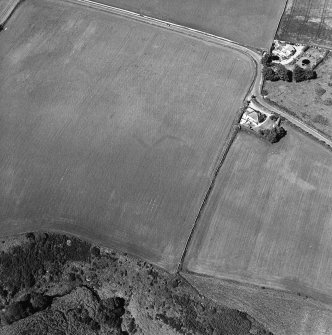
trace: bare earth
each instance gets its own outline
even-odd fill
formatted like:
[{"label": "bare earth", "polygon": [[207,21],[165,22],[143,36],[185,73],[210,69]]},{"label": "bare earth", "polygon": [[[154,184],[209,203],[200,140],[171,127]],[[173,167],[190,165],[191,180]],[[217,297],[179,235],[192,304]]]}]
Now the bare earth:
[{"label": "bare earth", "polygon": [[270,48],[287,0],[280,0],[276,1],[270,0],[195,0],[107,0],[97,0],[97,2],[136,12],[168,21],[217,35],[226,38],[244,45],[259,48],[266,49]]},{"label": "bare earth", "polygon": [[222,150],[243,99],[253,79],[254,67],[249,58],[235,51],[209,44],[168,31],[105,13],[59,2],[30,0],[22,4],[0,36],[1,71],[0,76],[1,133],[0,152],[0,223],[2,235],[38,229],[55,229],[73,233],[134,254],[171,271],[175,270],[210,182]]},{"label": "bare earth", "polygon": [[331,304],[332,298],[332,205],[332,153],[320,144],[289,127],[287,136],[277,144],[271,145],[247,133],[240,133],[232,146],[219,174],[210,198],[194,236],[187,255],[184,269],[196,273],[295,292],[317,299],[327,304]]}]

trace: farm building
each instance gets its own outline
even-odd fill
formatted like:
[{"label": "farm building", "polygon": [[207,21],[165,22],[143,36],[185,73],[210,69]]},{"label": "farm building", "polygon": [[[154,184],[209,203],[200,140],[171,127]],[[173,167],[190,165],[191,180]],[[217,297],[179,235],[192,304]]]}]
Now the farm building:
[{"label": "farm building", "polygon": [[273,48],[272,54],[279,57],[281,61],[282,60],[285,60],[289,58],[295,54],[296,52],[296,48],[292,45],[277,41],[275,41],[274,46],[274,50]]},{"label": "farm building", "polygon": [[254,109],[250,107],[249,106],[245,112],[244,112],[240,121],[240,124],[257,132],[260,130],[269,129],[275,128],[275,127],[280,125],[280,118],[272,114],[272,115],[263,113]]},{"label": "farm building", "polygon": [[253,109],[249,107],[243,114],[241,119],[240,124],[247,126],[251,128],[258,126],[259,122],[259,119],[258,112]]},{"label": "farm building", "polygon": [[327,51],[323,49],[315,47],[310,47],[304,52],[298,60],[296,64],[303,68],[307,68],[310,67],[313,69],[324,59],[327,54]]}]

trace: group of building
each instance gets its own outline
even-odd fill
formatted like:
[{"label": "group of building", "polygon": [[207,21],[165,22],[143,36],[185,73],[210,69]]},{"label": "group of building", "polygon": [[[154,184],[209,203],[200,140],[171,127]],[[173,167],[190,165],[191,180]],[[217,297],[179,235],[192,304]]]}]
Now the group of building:
[{"label": "group of building", "polygon": [[320,48],[314,47],[310,47],[305,45],[299,44],[294,44],[283,42],[284,41],[275,40],[272,46],[271,51],[272,56],[276,59],[272,60],[276,63],[279,63],[286,66],[296,64],[301,67],[305,69],[309,67],[313,69],[325,58],[326,54],[326,50]]}]

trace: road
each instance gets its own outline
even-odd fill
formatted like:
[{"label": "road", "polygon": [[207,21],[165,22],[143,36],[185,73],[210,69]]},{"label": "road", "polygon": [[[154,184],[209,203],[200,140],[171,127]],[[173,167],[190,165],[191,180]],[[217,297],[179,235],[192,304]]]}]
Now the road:
[{"label": "road", "polygon": [[261,72],[262,74],[261,54],[254,50],[250,49],[230,40],[208,33],[169,22],[122,9],[88,0],[61,0],[68,2],[85,6],[125,17],[156,26],[161,27],[183,34],[212,43],[229,47],[249,56],[254,63],[255,64],[256,72],[255,80],[249,90],[246,99],[250,99],[253,94],[256,97],[255,102],[272,112],[277,113],[282,116],[290,122],[300,128],[328,146],[332,147],[332,141],[327,138],[311,127],[295,117],[290,115],[282,110],[268,103],[261,94],[261,90],[263,83]]},{"label": "road", "polygon": [[0,32],[2,29],[13,12],[19,4],[21,0],[4,0],[0,1]]},{"label": "road", "polygon": [[[205,41],[234,49],[246,55],[252,60],[255,65],[256,70],[255,79],[248,92],[246,99],[250,99],[253,94],[256,98],[254,103],[256,103],[274,113],[277,113],[282,116],[290,122],[300,128],[320,141],[331,147],[332,147],[332,141],[310,126],[306,124],[297,118],[287,113],[266,101],[261,94],[261,92],[263,81],[261,73],[263,67],[261,63],[261,54],[254,50],[248,48],[230,40],[208,33],[169,22],[121,9],[111,6],[88,0],[61,0],[63,1],[85,6],[125,17],[149,24],[156,26],[161,27]],[[9,1],[4,1],[0,7],[0,16],[3,26],[7,20],[20,2],[20,0],[7,0]]]},{"label": "road", "polygon": [[[295,125],[325,144],[332,147],[332,141],[310,126],[306,124],[297,118],[270,104],[262,97],[261,92],[263,82],[261,74],[263,67],[261,63],[261,54],[254,50],[248,48],[230,40],[208,33],[162,20],[143,15],[137,13],[92,1],[88,0],[61,0],[63,1],[85,6],[125,17],[149,24],[167,29],[208,42],[231,48],[245,54],[252,60],[255,65],[256,70],[255,79],[248,92],[246,99],[250,99],[253,94],[256,98],[256,103],[262,106],[272,112],[281,115],[291,123]],[[0,16],[8,18],[12,14],[8,14],[9,10],[14,11],[20,0],[9,0],[6,6],[0,10]]]},{"label": "road", "polygon": [[[304,123],[295,117],[294,117],[274,106],[268,103],[264,98],[260,96],[256,96],[256,100],[257,100],[256,104],[259,109],[260,105],[266,108],[270,111],[274,113],[276,113],[282,116],[290,122],[296,126],[300,128],[314,137],[320,141],[331,147],[332,147],[332,141],[327,138],[321,134],[313,128]],[[255,105],[255,102],[252,104]]]}]

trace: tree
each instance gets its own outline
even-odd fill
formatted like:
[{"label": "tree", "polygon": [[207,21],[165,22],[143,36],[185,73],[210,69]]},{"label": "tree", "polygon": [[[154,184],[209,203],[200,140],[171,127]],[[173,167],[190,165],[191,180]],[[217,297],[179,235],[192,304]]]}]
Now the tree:
[{"label": "tree", "polygon": [[258,122],[261,123],[265,121],[267,117],[266,114],[258,112],[257,115],[258,113]]},{"label": "tree", "polygon": [[298,65],[296,64],[294,68],[293,75],[296,82],[299,82],[311,79],[313,79],[317,78],[317,73],[310,68],[306,69],[304,69]]},{"label": "tree", "polygon": [[15,302],[5,308],[4,317],[5,321],[9,324],[10,324],[21,319],[26,317],[29,316],[30,312],[26,307],[24,302],[20,301],[19,302]]},{"label": "tree", "polygon": [[263,77],[265,80],[276,81],[280,79],[279,77],[271,67],[264,66],[262,72]]},{"label": "tree", "polygon": [[306,79],[306,74],[304,69],[298,65],[296,64],[293,71],[293,74],[295,82],[299,82],[307,80]]},{"label": "tree", "polygon": [[39,311],[44,309],[50,305],[52,301],[52,297],[38,293],[33,293],[30,298],[30,303],[34,311]]},{"label": "tree", "polygon": [[91,255],[93,255],[95,257],[99,257],[100,255],[100,249],[98,247],[94,246],[91,248]]},{"label": "tree", "polygon": [[287,134],[286,130],[282,127],[277,126],[271,129],[262,129],[259,131],[260,135],[270,142],[271,143],[275,143],[277,142]]},{"label": "tree", "polygon": [[284,65],[280,64],[276,64],[274,67],[274,70],[275,72],[281,80],[286,81],[291,81],[291,71],[288,70]]},{"label": "tree", "polygon": [[310,68],[309,68],[305,70],[305,74],[306,80],[312,79],[316,79],[317,77],[317,73]]},{"label": "tree", "polygon": [[265,53],[262,57],[261,62],[264,66],[268,66],[267,67],[271,65],[272,61],[272,55],[269,53]]}]

